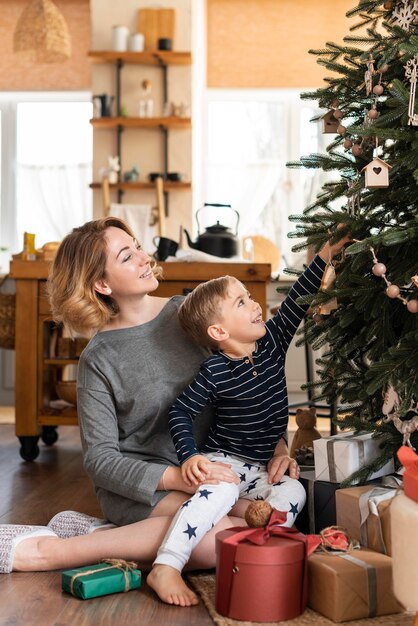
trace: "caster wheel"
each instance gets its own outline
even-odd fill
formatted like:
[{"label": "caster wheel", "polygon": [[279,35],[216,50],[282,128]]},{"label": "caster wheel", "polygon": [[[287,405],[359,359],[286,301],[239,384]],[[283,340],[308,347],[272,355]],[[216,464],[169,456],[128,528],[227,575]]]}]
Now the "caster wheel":
[{"label": "caster wheel", "polygon": [[21,457],[26,461],[32,461],[36,459],[39,453],[39,448],[38,444],[39,436],[24,436],[19,438],[21,444],[20,451]]},{"label": "caster wheel", "polygon": [[49,446],[54,444],[58,439],[58,434],[56,430],[57,426],[43,426],[42,429],[41,438],[44,443]]}]

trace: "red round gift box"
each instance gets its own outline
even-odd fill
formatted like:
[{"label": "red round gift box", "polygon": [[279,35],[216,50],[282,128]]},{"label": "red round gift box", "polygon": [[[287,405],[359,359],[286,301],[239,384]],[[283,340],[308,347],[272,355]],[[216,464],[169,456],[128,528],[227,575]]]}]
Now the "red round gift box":
[{"label": "red round gift box", "polygon": [[242,529],[236,527],[219,532],[216,536],[217,567],[216,576],[216,609],[220,614],[238,620],[257,621],[262,622],[288,620],[295,618],[304,611],[303,585],[305,550],[303,543],[284,537],[270,536],[264,545],[257,545],[245,539],[236,546],[224,542]]}]

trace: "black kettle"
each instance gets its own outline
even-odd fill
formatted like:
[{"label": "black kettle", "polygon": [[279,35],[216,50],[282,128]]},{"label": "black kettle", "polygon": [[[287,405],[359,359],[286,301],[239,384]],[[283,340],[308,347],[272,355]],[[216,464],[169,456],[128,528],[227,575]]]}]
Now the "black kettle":
[{"label": "black kettle", "polygon": [[196,249],[211,255],[226,258],[230,258],[239,254],[239,244],[237,236],[238,232],[239,214],[236,210],[232,209],[231,205],[221,204],[205,203],[203,208],[207,207],[228,208],[236,214],[237,219],[235,227],[235,234],[233,234],[229,228],[217,222],[213,225],[206,228],[204,233],[200,234],[200,227],[198,219],[198,215],[201,209],[196,212],[196,219],[198,226],[198,236],[195,242],[192,241],[188,232],[184,229],[188,244],[191,248]]}]

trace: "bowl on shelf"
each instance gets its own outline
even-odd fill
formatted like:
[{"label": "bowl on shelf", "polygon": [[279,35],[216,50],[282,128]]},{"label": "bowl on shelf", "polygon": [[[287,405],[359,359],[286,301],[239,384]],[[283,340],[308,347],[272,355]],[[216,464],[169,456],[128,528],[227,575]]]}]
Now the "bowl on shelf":
[{"label": "bowl on shelf", "polygon": [[76,381],[59,381],[56,385],[56,390],[58,395],[60,399],[65,401],[72,405],[76,405],[77,401],[76,390]]}]

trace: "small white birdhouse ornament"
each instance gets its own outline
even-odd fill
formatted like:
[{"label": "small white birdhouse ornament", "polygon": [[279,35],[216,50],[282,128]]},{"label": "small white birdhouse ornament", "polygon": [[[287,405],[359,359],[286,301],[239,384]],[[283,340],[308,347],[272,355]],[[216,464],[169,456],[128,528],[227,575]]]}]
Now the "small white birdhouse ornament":
[{"label": "small white birdhouse ornament", "polygon": [[337,129],[340,124],[340,120],[336,119],[334,116],[334,109],[327,111],[321,118],[323,126],[323,133],[333,133],[333,134],[337,133]]},{"label": "small white birdhouse ornament", "polygon": [[375,157],[371,162],[364,167],[362,171],[365,171],[365,186],[369,188],[374,188],[389,187],[389,171],[392,167],[384,161],[378,157]]}]

